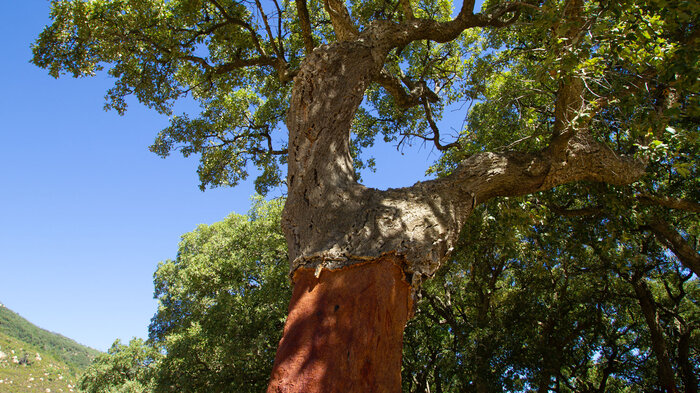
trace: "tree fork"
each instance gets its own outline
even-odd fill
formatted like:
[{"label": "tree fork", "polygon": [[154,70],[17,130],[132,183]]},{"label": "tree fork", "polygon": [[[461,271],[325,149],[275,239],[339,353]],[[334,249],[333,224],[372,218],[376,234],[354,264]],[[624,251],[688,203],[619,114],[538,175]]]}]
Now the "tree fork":
[{"label": "tree fork", "polygon": [[[574,129],[554,146],[535,153],[512,152],[476,154],[464,160],[449,177],[417,183],[410,187],[383,191],[365,187],[356,181],[350,149],[350,131],[353,118],[363,99],[365,91],[381,72],[386,56],[391,48],[435,31],[416,22],[416,26],[401,33],[387,25],[361,33],[356,39],[320,46],[307,56],[295,78],[286,122],[289,131],[288,194],[281,223],[287,240],[294,286],[287,323],[278,351],[268,392],[400,392],[401,340],[403,329],[410,313],[411,292],[418,288],[423,278],[432,276],[449,254],[467,218],[476,206],[494,197],[523,195],[578,180],[601,181],[614,184],[627,184],[641,177],[646,167],[632,157],[620,156],[590,137],[585,130]],[[560,124],[569,124],[574,117],[564,110],[566,117]],[[571,95],[572,88],[563,86],[558,93]],[[480,22],[466,17],[466,23]]]}]

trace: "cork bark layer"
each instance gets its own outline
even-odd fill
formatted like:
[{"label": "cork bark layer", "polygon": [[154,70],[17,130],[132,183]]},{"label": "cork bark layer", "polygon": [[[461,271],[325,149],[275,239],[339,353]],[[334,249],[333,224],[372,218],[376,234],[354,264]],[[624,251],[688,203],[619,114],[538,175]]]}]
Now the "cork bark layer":
[{"label": "cork bark layer", "polygon": [[378,392],[401,392],[401,352],[404,328],[412,309],[410,286],[405,280],[402,265],[403,259],[395,255],[388,255],[373,261],[368,261],[337,270],[317,272],[313,269],[301,268],[294,273],[294,288],[288,317],[275,361],[268,393],[336,392],[353,393]]}]

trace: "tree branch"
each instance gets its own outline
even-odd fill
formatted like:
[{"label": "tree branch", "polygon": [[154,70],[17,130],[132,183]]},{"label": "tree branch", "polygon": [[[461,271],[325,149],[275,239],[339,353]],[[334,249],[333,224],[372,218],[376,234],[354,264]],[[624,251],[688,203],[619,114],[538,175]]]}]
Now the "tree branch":
[{"label": "tree branch", "polygon": [[594,216],[599,215],[603,213],[603,209],[599,206],[576,209],[567,209],[564,207],[552,204],[548,204],[547,206],[551,211],[560,216],[565,217],[571,217]]},{"label": "tree branch", "polygon": [[660,197],[654,196],[650,194],[640,194],[636,196],[641,202],[647,205],[656,205],[678,210],[683,210],[692,212],[696,213],[700,213],[700,204],[695,202],[683,199],[666,197]]},{"label": "tree branch", "polygon": [[406,20],[411,20],[415,19],[412,8],[410,4],[410,0],[399,0],[400,5],[403,13]]},{"label": "tree branch", "polygon": [[657,307],[652,294],[643,278],[638,278],[631,281],[638,302],[650,333],[653,352],[658,362],[657,367],[660,382],[667,392],[678,392],[675,382],[673,370],[670,361],[668,348],[664,339],[663,330],[658,322],[658,314]]},{"label": "tree branch", "polygon": [[248,23],[244,21],[237,18],[232,17],[221,4],[219,4],[217,0],[209,0],[209,2],[213,4],[226,20],[235,25],[240,26],[249,31],[253,40],[255,46],[257,50],[261,56],[266,57],[267,55],[262,46],[260,42],[259,37],[257,33],[253,27]]},{"label": "tree branch", "polygon": [[690,246],[684,238],[664,220],[657,218],[648,224],[647,226],[660,242],[665,245],[676,255],[683,265],[700,277],[700,254]]},{"label": "tree branch", "polygon": [[[276,40],[273,34],[266,14],[259,0],[255,0],[256,5],[260,13],[273,50],[276,57],[269,56],[264,49],[256,30],[247,22],[231,16],[221,4],[216,0],[207,0],[213,4],[226,20],[233,24],[240,26],[249,31],[255,47],[260,55],[260,58],[247,60],[241,59],[227,63],[219,68],[215,73],[223,73],[238,68],[249,66],[261,66],[266,65],[275,67],[279,75],[279,79],[283,84],[293,79],[293,73],[288,69],[288,65],[285,59],[281,36],[281,16],[280,14],[279,23],[278,39]],[[281,9],[275,0],[275,6],[281,15]],[[205,62],[195,60],[204,66]],[[193,60],[194,56],[189,59]]]},{"label": "tree branch", "polygon": [[[548,189],[563,184],[576,181],[591,181],[622,185],[631,183],[643,175],[645,168],[643,162],[628,156],[620,156],[604,145],[592,140],[587,135],[577,135],[570,140],[561,158],[552,154],[546,149],[537,153],[506,152],[502,153],[478,153],[464,160],[450,176],[436,181],[445,181],[444,188],[453,188],[461,193],[468,191],[475,199],[478,204],[497,196],[518,196]],[[462,200],[464,196],[455,195]]]},{"label": "tree branch", "polygon": [[270,43],[272,46],[275,53],[279,59],[284,59],[283,53],[281,49],[276,41],[269,24],[268,19],[260,2],[260,0],[255,0],[255,2],[263,20],[264,25],[269,38]]},{"label": "tree branch", "polygon": [[345,2],[340,0],[324,0],[324,6],[327,13],[329,14],[334,30],[339,41],[346,41],[355,37],[360,33],[352,21],[349,13],[345,5]]},{"label": "tree branch", "polygon": [[219,65],[212,65],[207,62],[206,59],[192,55],[183,56],[183,59],[199,64],[207,71],[215,75],[219,75],[241,68],[255,66],[273,66],[277,65],[277,59],[270,57],[262,57],[247,59],[235,59]]},{"label": "tree branch", "polygon": [[281,17],[283,12],[277,0],[273,0],[278,13],[277,24],[278,25],[277,38],[278,46],[281,54],[280,57],[281,59],[285,59],[284,54],[285,50],[284,46],[282,22],[283,18]]},{"label": "tree branch", "polygon": [[[406,21],[399,25],[395,25],[391,33],[391,47],[402,47],[414,41],[421,40],[429,40],[441,43],[452,41],[467,29],[475,27],[502,27],[514,23],[519,16],[519,12],[524,3],[500,3],[479,14],[473,14],[474,0],[463,1],[463,7],[456,18],[447,22],[440,22],[430,19],[414,19]],[[502,17],[509,13],[514,13],[514,16],[504,21]]]},{"label": "tree branch", "polygon": [[297,13],[299,17],[302,33],[302,37],[304,41],[305,51],[307,55],[311,53],[315,46],[313,39],[311,25],[310,21],[310,17],[306,0],[296,0]]},{"label": "tree branch", "polygon": [[462,327],[455,318],[454,314],[452,312],[452,307],[445,305],[443,301],[439,297],[431,295],[425,291],[421,291],[422,296],[427,299],[431,307],[439,316],[443,318],[446,323],[453,329],[453,333],[458,337],[463,338]]},{"label": "tree branch", "polygon": [[[560,81],[556,97],[554,115],[554,127],[552,136],[550,140],[550,149],[555,154],[563,151],[572,137],[578,133],[586,131],[590,121],[585,121],[586,107],[584,98],[585,88],[583,80],[568,69]],[[559,55],[564,56],[567,51],[566,49],[574,46],[580,34],[584,24],[582,17],[583,7],[583,0],[569,0],[564,5],[563,22],[569,26],[561,38],[565,39],[566,46],[561,49]]]},{"label": "tree branch", "polygon": [[[374,81],[380,84],[394,99],[398,107],[402,109],[407,109],[421,104],[424,98],[429,102],[433,103],[438,101],[439,97],[427,85],[424,81],[414,82],[406,77],[400,78],[389,73],[386,69],[382,69],[374,78]],[[410,90],[408,93],[404,88],[405,84]]]},{"label": "tree branch", "polygon": [[426,120],[428,121],[429,125],[433,132],[433,136],[432,140],[436,148],[440,151],[446,151],[451,148],[458,147],[460,143],[454,142],[450,143],[446,145],[442,145],[440,141],[440,134],[439,129],[436,124],[433,117],[432,110],[428,101],[423,98],[423,106],[425,110],[426,116]]}]

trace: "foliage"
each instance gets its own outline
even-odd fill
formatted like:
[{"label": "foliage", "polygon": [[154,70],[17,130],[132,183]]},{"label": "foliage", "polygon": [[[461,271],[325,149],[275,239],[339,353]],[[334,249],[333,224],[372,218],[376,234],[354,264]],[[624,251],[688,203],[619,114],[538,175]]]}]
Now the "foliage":
[{"label": "foliage", "polygon": [[[427,386],[444,391],[516,391],[532,389],[566,391],[640,391],[684,389],[697,392],[699,322],[697,305],[698,271],[671,241],[671,236],[688,247],[691,260],[699,248],[698,215],[699,102],[697,21],[700,7],[692,2],[586,2],[585,29],[574,44],[563,35],[568,27],[557,23],[564,3],[544,2],[538,13],[527,14],[509,29],[491,30],[481,37],[482,47],[470,60],[474,63],[465,95],[477,100],[467,115],[459,149],[447,151],[430,170],[440,176],[449,175],[462,158],[478,152],[513,148],[533,152],[547,147],[557,103],[550,98],[567,78],[578,77],[586,84],[587,109],[578,114],[596,136],[614,150],[648,159],[647,175],[631,186],[620,187],[591,183],[571,184],[523,199],[494,201],[482,216],[475,213],[451,262],[425,289],[416,319],[408,326],[406,340],[424,343],[418,352],[407,352],[404,365],[404,389],[419,392]],[[664,360],[670,377],[663,381]],[[488,315],[488,327],[478,325]],[[428,332],[439,341],[425,340]]]},{"label": "foliage", "polygon": [[47,331],[36,326],[4,306],[0,306],[0,333],[24,342],[44,353],[49,354],[54,358],[66,363],[74,373],[82,370],[89,365],[92,361],[99,353],[98,351],[81,345],[72,340],[52,332]]},{"label": "foliage", "polygon": [[158,374],[156,392],[162,387],[176,387],[179,392],[224,392],[244,389],[262,391],[267,383],[284,322],[290,295],[286,244],[280,228],[281,200],[265,201],[258,198],[248,216],[232,215],[222,221],[209,226],[202,226],[182,237],[176,261],[161,262],[155,274],[155,295],[161,304],[150,326],[150,339],[168,354],[162,361],[162,372]]},{"label": "foliage", "polygon": [[[545,207],[547,194],[535,197],[502,199],[489,204],[473,215],[449,264],[422,288],[415,315],[405,331],[403,378],[405,392],[440,391],[446,392],[547,390],[644,392],[661,389],[650,331],[634,289],[635,274],[650,287],[659,312],[660,323],[680,386],[687,382],[683,369],[689,365],[693,373],[700,371],[700,311],[697,306],[700,293],[697,279],[644,231],[622,241],[615,223],[599,217],[562,217]],[[152,323],[150,343],[135,341],[126,346],[116,343],[110,353],[99,358],[80,381],[84,391],[98,392],[97,385],[126,392],[135,385],[147,392],[172,391],[172,387],[184,392],[262,391],[267,381],[289,294],[286,278],[285,246],[278,228],[281,201],[259,202],[248,217],[232,215],[223,221],[182,236],[177,260],[161,263],[155,280],[161,305]]]},{"label": "foliage", "polygon": [[[652,166],[663,159],[665,166],[677,168],[692,182],[697,178],[697,163],[693,160],[691,151],[697,151],[700,90],[699,74],[700,64],[696,21],[700,13],[700,7],[693,2],[664,0],[647,2],[627,1],[617,2],[595,1],[585,3],[585,13],[576,16],[582,27],[573,40],[566,36],[569,27],[561,18],[568,2],[542,2],[539,9],[532,13],[524,12],[519,22],[507,29],[494,29],[486,31],[464,49],[464,61],[471,65],[457,78],[463,91],[460,99],[466,103],[473,102],[460,137],[461,146],[446,153],[430,171],[446,175],[463,157],[485,150],[502,150],[516,147],[520,150],[535,151],[546,146],[553,129],[557,102],[552,99],[562,85],[573,78],[580,78],[584,84],[584,106],[575,121],[589,125],[600,141],[607,141],[612,149],[621,153],[639,153],[652,157]],[[653,168],[648,172],[658,175],[657,169]]]},{"label": "foliage", "polygon": [[[561,392],[602,391],[644,392],[665,389],[658,376],[658,360],[654,352],[651,331],[634,288],[635,280],[641,280],[649,286],[659,310],[658,319],[678,385],[690,392],[698,380],[691,377],[699,372],[700,315],[698,279],[643,232],[621,243],[609,230],[616,227],[607,220],[558,217],[543,207],[523,208],[535,200],[511,199],[491,203],[470,219],[470,232],[463,236],[450,264],[423,288],[415,318],[409,322],[405,335],[403,379],[404,392],[436,391],[451,392],[521,391],[554,389]],[[647,246],[636,245],[638,240]]]},{"label": "foliage", "polygon": [[118,339],[111,347],[106,354],[101,354],[81,376],[78,385],[80,391],[88,393],[140,393],[152,391],[152,381],[159,367],[158,362],[162,356],[156,348],[146,345],[142,339],[132,339],[128,345],[123,345]]},{"label": "foliage", "polygon": [[[619,151],[657,147],[668,142],[662,132],[671,118],[691,120],[698,117],[698,48],[695,22],[700,11],[694,2],[677,0],[631,1],[588,1],[581,19],[583,30],[573,39],[566,37],[571,27],[561,21],[566,1],[532,2],[518,11],[519,21],[506,29],[471,29],[445,44],[421,39],[389,53],[384,70],[402,81],[401,89],[429,91],[420,105],[405,108],[377,82],[365,92],[366,100],[353,121],[353,151],[358,169],[373,165],[371,159],[362,161],[361,150],[373,144],[379,134],[386,142],[409,143],[413,140],[433,142],[450,157],[461,157],[486,148],[501,148],[515,144],[529,150],[546,144],[554,110],[552,97],[561,83],[574,76],[585,80],[590,105],[580,119],[594,117],[601,139],[615,140]],[[199,174],[202,186],[235,185],[249,176],[249,163],[261,170],[256,182],[258,193],[282,183],[282,166],[286,161],[287,135],[280,129],[288,106],[292,79],[307,54],[296,4],[288,1],[269,4],[208,0],[121,0],[65,1],[52,1],[52,24],[46,27],[33,47],[33,62],[55,77],[66,73],[76,77],[90,76],[104,69],[115,79],[115,86],[107,92],[106,107],[124,113],[130,95],[161,113],[172,115],[174,102],[188,96],[200,103],[202,113],[171,116],[171,125],[159,133],[151,150],[164,157],[175,151],[200,157]],[[349,1],[349,12],[360,31],[381,20],[401,22],[407,18],[398,1]],[[328,16],[321,1],[306,1],[313,46],[336,41]],[[451,1],[418,0],[410,2],[415,16],[444,22],[456,14]],[[452,125],[457,140],[441,134],[436,124],[449,113],[473,105],[464,126]],[[684,127],[678,131],[697,141],[697,129]],[[687,159],[675,165],[686,174],[691,164]],[[499,1],[487,1],[483,9],[498,5]]]}]

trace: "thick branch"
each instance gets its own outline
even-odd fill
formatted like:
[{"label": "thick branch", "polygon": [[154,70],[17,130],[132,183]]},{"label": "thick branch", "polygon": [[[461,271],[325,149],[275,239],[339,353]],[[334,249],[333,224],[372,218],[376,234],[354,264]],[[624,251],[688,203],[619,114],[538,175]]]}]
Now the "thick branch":
[{"label": "thick branch", "polygon": [[307,55],[311,53],[315,46],[313,39],[311,25],[310,21],[310,17],[306,0],[296,0],[297,13],[299,18],[302,32],[302,37],[304,41],[305,51]]},{"label": "thick branch", "polygon": [[[578,133],[587,131],[589,122],[581,117],[586,114],[586,106],[584,98],[585,86],[580,76],[576,75],[570,70],[562,70],[565,74],[560,81],[556,97],[554,115],[554,128],[550,143],[550,150],[555,154],[562,151],[572,137]],[[563,22],[569,26],[563,36],[565,46],[560,51],[559,56],[566,56],[566,52],[571,51],[575,46],[584,23],[582,18],[583,6],[582,0],[570,0],[565,3]]]},{"label": "thick branch", "polygon": [[535,154],[513,152],[497,153],[481,153],[474,155],[462,162],[456,171],[445,179],[445,187],[469,191],[476,199],[477,203],[482,203],[495,196],[515,196],[528,194],[548,189],[563,184],[576,181],[591,181],[622,185],[631,183],[641,177],[645,169],[643,163],[631,157],[620,156],[606,146],[581,135],[570,140],[562,161],[546,151]]},{"label": "thick branch", "polygon": [[216,65],[212,65],[207,62],[206,59],[192,55],[183,56],[183,59],[199,64],[207,71],[217,75],[222,74],[241,68],[255,66],[276,66],[278,62],[275,58],[269,57],[262,57],[247,59],[235,59],[223,64]]},{"label": "thick branch", "polygon": [[651,292],[645,282],[643,278],[636,278],[631,282],[651,336],[652,350],[658,362],[657,368],[660,382],[667,392],[671,393],[675,393],[679,392],[675,384],[674,372],[671,364],[669,351],[663,334],[663,330],[658,323],[658,314],[656,305]]},{"label": "thick branch", "polygon": [[409,20],[415,19],[412,8],[410,4],[410,0],[400,0],[399,2],[403,13],[405,18]]},{"label": "thick branch", "polygon": [[641,194],[636,197],[643,203],[649,205],[656,205],[666,207],[672,209],[683,210],[696,213],[700,213],[700,204],[695,202],[683,199],[666,197],[659,197],[648,194]]},{"label": "thick branch", "polygon": [[700,276],[700,254],[690,246],[686,240],[674,229],[665,221],[661,219],[657,219],[648,224],[648,227],[660,241],[662,243],[666,245],[676,255],[683,265],[692,271],[697,275]]},{"label": "thick branch", "polygon": [[680,336],[678,342],[678,357],[682,374],[683,382],[685,386],[686,393],[697,393],[699,388],[698,383],[698,378],[695,373],[691,355],[692,335],[694,328],[685,325],[680,328]]},{"label": "thick branch", "polygon": [[339,41],[347,41],[356,37],[359,33],[358,29],[353,23],[344,1],[336,0],[324,0],[324,6],[326,11],[330,16],[335,33]]},{"label": "thick branch", "polygon": [[[474,1],[465,1],[461,10],[456,18],[447,22],[440,22],[430,19],[411,19],[399,25],[395,25],[390,33],[391,47],[402,47],[414,41],[421,40],[429,40],[442,43],[452,41],[467,29],[475,27],[500,27],[514,23],[518,16],[522,3],[504,3],[496,5],[479,14],[473,14]],[[501,19],[509,13],[514,13],[514,16],[506,20]]]},{"label": "thick branch", "polygon": [[[386,69],[383,69],[375,76],[374,81],[380,84],[394,99],[398,107],[402,109],[407,109],[422,104],[422,99],[426,99],[430,102],[436,102],[440,99],[433,91],[428,88],[427,84],[423,81],[417,82],[413,82],[406,78],[399,78],[389,73]],[[404,88],[405,84],[410,90],[408,93]]]}]

